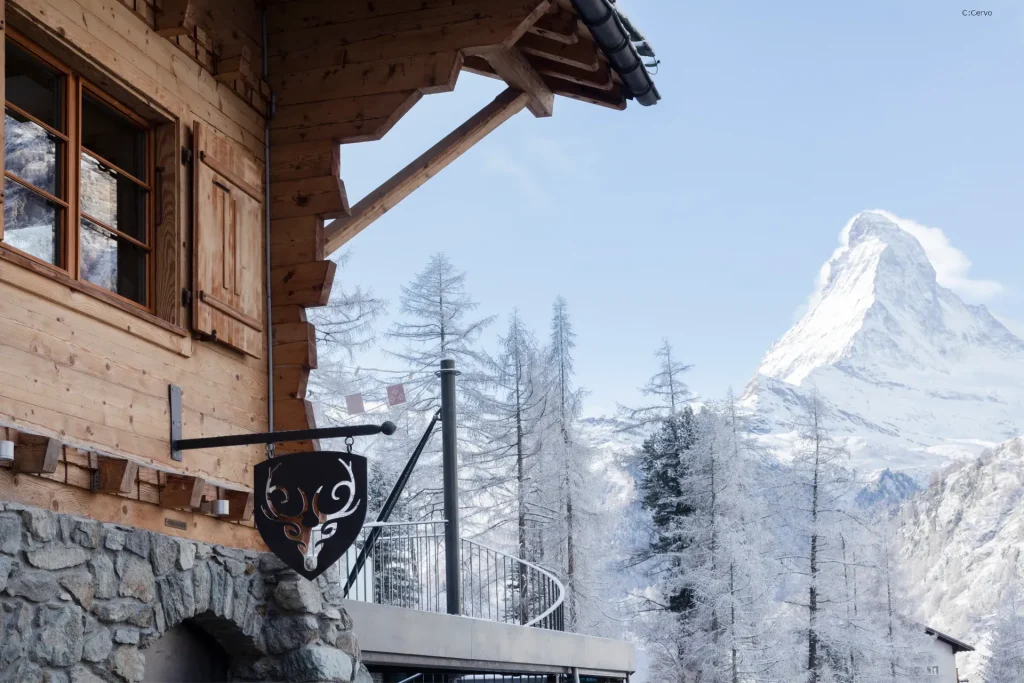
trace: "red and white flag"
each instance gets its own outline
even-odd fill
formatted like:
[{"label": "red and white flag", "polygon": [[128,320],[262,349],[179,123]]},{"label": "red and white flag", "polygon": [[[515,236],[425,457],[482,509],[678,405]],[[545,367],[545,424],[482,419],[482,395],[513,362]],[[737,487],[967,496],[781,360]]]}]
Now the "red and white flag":
[{"label": "red and white flag", "polygon": [[346,396],[346,402],[347,412],[351,415],[360,414],[365,412],[365,407],[362,394],[354,394],[352,395]]},{"label": "red and white flag", "polygon": [[406,397],[404,384],[396,384],[387,387],[387,397],[389,406],[395,406],[406,402]]}]

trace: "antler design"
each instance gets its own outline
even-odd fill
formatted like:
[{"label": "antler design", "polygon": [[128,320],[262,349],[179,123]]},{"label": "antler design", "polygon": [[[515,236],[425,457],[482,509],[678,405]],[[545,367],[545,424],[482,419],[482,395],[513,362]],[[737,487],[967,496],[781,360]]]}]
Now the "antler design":
[{"label": "antler design", "polygon": [[356,497],[356,486],[354,473],[350,464],[339,457],[339,461],[348,473],[348,479],[337,483],[331,491],[331,499],[337,501],[341,500],[338,494],[339,487],[348,490],[348,498],[343,509],[322,519],[321,539],[317,543],[318,547],[335,534],[337,530],[339,520],[352,514],[357,510],[360,502]]},{"label": "antler design", "polygon": [[[279,465],[272,467],[268,475],[265,494],[266,504],[262,510],[268,519],[284,526],[283,530],[287,538],[297,544],[299,550],[305,557],[305,565],[310,569],[315,568],[320,546],[337,532],[338,521],[354,513],[358,508],[360,503],[356,495],[356,483],[352,466],[344,460],[338,459],[347,473],[348,477],[334,485],[330,494],[331,500],[340,501],[339,489],[346,489],[349,493],[343,509],[327,515],[320,510],[320,496],[323,490],[323,486],[318,487],[310,503],[307,493],[302,488],[297,489],[303,506],[296,514],[285,514],[271,501],[271,494],[278,491],[282,492],[284,496],[281,506],[288,505],[291,499],[288,489],[273,485],[273,476]],[[315,529],[320,529],[320,540],[311,545],[312,534]],[[306,524],[307,516],[311,512],[316,523],[312,525]]]}]

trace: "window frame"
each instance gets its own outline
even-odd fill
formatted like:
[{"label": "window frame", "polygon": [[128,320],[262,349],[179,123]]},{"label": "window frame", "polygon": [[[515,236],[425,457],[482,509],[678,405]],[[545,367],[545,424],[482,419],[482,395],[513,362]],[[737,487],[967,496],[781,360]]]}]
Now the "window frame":
[{"label": "window frame", "polygon": [[[5,39],[63,75],[62,121],[67,134],[54,129],[5,99],[4,105],[60,139],[63,144],[62,168],[59,176],[65,199],[54,196],[4,169],[4,177],[27,188],[59,206],[63,222],[59,234],[62,265],[53,264],[18,249],[4,242],[0,242],[0,257],[26,265],[39,272],[53,276],[82,291],[128,311],[142,314],[177,332],[183,329],[157,316],[154,289],[157,277],[157,261],[156,206],[162,199],[161,185],[157,179],[156,154],[156,124],[140,116],[123,103],[46,51],[21,33],[7,28]],[[84,152],[145,190],[145,243],[84,212],[81,200],[81,161]],[[83,219],[143,250],[145,254],[145,302],[140,302],[82,278],[81,248]],[[86,95],[124,117],[145,131],[145,178],[139,178],[82,145],[82,120],[83,102]]]}]

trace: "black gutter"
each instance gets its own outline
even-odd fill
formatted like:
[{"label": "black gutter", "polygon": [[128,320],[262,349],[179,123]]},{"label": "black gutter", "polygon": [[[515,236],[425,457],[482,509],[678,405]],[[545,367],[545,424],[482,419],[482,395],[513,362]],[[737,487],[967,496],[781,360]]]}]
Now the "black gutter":
[{"label": "black gutter", "polygon": [[653,57],[653,52],[648,44],[630,23],[627,29],[627,20],[618,11],[610,0],[571,0],[582,21],[586,25],[611,65],[619,75],[629,97],[636,99],[641,105],[648,106],[656,104],[661,97],[633,40],[639,40],[646,56]]}]

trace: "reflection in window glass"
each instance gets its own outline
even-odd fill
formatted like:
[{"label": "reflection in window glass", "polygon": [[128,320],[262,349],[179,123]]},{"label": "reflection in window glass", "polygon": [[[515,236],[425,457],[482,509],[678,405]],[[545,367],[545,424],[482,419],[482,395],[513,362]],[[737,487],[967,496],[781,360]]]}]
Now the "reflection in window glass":
[{"label": "reflection in window glass", "polygon": [[51,264],[61,266],[60,231],[61,207],[23,185],[9,179],[5,179],[4,225],[4,243]]},{"label": "reflection in window glass", "polygon": [[6,170],[31,184],[56,196],[62,196],[59,185],[60,175],[60,161],[63,156],[63,142],[37,124],[11,110],[7,110],[5,117],[4,145]]},{"label": "reflection in window glass", "polygon": [[85,93],[82,99],[82,146],[140,180],[146,181],[146,132],[118,111]]},{"label": "reflection in window glass", "polygon": [[6,100],[22,109],[46,124],[63,132],[63,79],[62,75],[31,54],[7,40],[5,44],[6,55],[5,76]]},{"label": "reflection in window glass", "polygon": [[81,159],[81,209],[84,214],[142,242],[146,242],[146,209],[145,190],[133,181],[111,169],[90,155],[83,152]]},{"label": "reflection in window glass", "polygon": [[146,251],[134,244],[109,232],[93,222],[83,218],[81,236],[81,278],[139,303],[146,303]]}]

